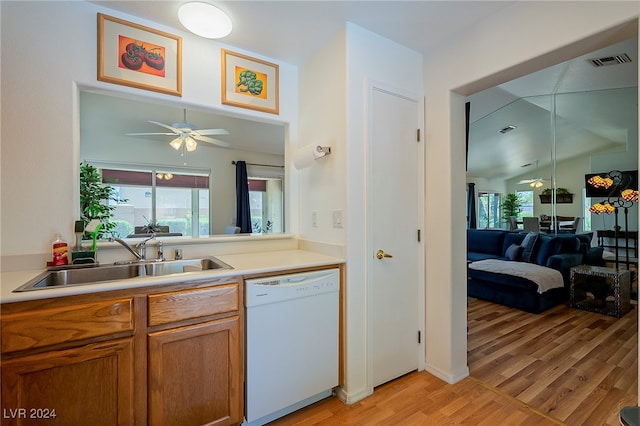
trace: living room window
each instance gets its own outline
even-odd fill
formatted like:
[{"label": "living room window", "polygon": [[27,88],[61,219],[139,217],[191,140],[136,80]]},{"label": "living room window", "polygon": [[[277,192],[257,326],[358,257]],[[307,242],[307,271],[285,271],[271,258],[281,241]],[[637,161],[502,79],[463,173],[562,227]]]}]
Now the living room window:
[{"label": "living room window", "polygon": [[110,203],[115,207],[113,219],[117,226],[113,236],[123,238],[140,232],[136,230],[151,224],[158,226],[168,226],[168,233],[194,237],[210,234],[210,214],[209,173],[195,170],[170,171],[152,168],[148,170],[102,169],[102,183],[113,187],[121,201]]},{"label": "living room window", "polygon": [[283,232],[283,214],[284,210],[283,197],[283,181],[279,178],[254,178],[248,178],[252,231],[254,233],[278,233]]},{"label": "living room window", "polygon": [[501,221],[500,206],[501,194],[496,192],[478,192],[478,228],[481,229],[501,228]]},{"label": "living room window", "polygon": [[535,216],[534,211],[534,191],[530,190],[520,190],[516,192],[519,196],[522,202],[521,206],[521,210],[516,217],[520,220],[524,217],[531,217]]}]

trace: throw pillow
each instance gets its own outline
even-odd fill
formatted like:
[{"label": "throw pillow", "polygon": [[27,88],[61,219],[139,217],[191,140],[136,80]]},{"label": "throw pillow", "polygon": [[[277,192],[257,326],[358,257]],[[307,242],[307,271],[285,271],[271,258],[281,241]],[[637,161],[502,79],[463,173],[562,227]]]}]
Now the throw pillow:
[{"label": "throw pillow", "polygon": [[599,266],[603,266],[605,263],[604,258],[603,260],[604,248],[602,247],[594,247],[587,250],[585,256],[584,254],[584,259],[583,263],[587,265]]},{"label": "throw pillow", "polygon": [[523,248],[521,256],[521,261],[527,262],[531,262],[534,248],[540,234],[533,232],[529,232],[524,239],[521,244],[522,248]]},{"label": "throw pillow", "polygon": [[523,249],[524,248],[520,245],[516,244],[511,244],[507,249],[505,253],[505,257],[512,261],[516,261],[520,259]]}]

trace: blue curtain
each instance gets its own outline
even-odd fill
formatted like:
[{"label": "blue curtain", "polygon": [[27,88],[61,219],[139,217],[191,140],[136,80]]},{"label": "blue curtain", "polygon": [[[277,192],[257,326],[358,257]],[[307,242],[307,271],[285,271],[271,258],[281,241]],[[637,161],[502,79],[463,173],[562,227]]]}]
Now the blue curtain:
[{"label": "blue curtain", "polygon": [[251,233],[252,231],[249,198],[249,190],[247,173],[246,162],[244,161],[236,161],[236,168],[236,226],[240,227],[240,233]]},{"label": "blue curtain", "polygon": [[477,228],[476,215],[476,211],[475,188],[475,183],[468,183],[468,189],[467,212],[467,228],[472,229]]},{"label": "blue curtain", "polygon": [[465,130],[466,148],[465,153],[466,151],[465,160],[465,171],[469,170],[468,169],[468,162],[469,142],[470,110],[471,107],[470,102],[466,102],[465,107]]}]

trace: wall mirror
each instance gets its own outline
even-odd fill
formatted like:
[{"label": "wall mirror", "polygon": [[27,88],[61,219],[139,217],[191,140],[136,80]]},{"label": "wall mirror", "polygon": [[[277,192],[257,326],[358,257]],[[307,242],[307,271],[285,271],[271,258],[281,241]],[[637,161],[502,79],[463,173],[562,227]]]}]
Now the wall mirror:
[{"label": "wall mirror", "polygon": [[[116,206],[114,219],[119,237],[133,237],[145,232],[150,222],[161,227],[162,234],[194,237],[234,233],[236,216],[236,161],[246,161],[249,181],[252,233],[284,233],[284,156],[285,124],[264,122],[228,115],[194,106],[127,97],[101,91],[81,90],[80,95],[80,161],[95,165],[101,172],[103,181],[115,189],[120,202],[113,202]],[[228,148],[200,141],[194,149],[185,143],[178,147],[169,144],[177,138],[169,129],[149,121],[171,125],[187,121],[198,129],[226,129],[230,134],[207,136],[229,144]],[[153,135],[127,135],[132,133],[160,133]]]},{"label": "wall mirror", "polygon": [[[614,229],[614,215],[595,215],[588,210],[595,200],[586,193],[585,174],[606,173],[611,170],[634,171],[638,170],[637,38],[633,38],[555,66],[470,96],[468,100],[471,104],[468,156],[467,182],[471,183],[476,197],[476,228],[522,228],[522,216],[538,217],[541,231],[552,232],[572,231],[578,232]],[[516,224],[509,224],[500,207],[505,194],[518,193],[524,202]],[[637,230],[637,202],[629,211],[629,230]],[[609,59],[616,64],[604,65],[593,62],[608,63]]]}]

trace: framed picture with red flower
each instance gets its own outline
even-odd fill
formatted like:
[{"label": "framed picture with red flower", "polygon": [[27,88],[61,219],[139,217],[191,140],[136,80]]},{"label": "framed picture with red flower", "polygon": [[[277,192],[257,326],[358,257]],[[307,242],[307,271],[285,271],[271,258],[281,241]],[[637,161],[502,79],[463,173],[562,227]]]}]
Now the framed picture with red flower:
[{"label": "framed picture with red flower", "polygon": [[221,82],[222,104],[246,108],[279,115],[279,65],[227,50],[222,48],[221,66]]},{"label": "framed picture with red flower", "polygon": [[174,35],[103,14],[98,13],[98,80],[177,96],[182,96],[182,38]]}]

